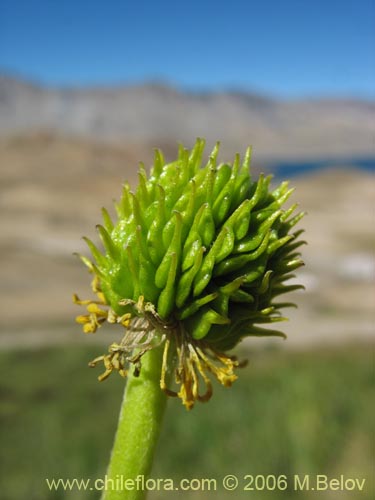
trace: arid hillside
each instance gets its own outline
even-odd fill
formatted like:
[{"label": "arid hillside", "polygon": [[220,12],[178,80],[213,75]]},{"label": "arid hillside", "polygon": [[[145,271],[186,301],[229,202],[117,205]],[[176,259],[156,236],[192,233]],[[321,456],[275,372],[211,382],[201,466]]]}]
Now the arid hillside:
[{"label": "arid hillside", "polygon": [[[150,164],[153,149],[145,149],[138,145],[114,146],[46,134],[17,135],[0,141],[0,204],[1,208],[0,265],[0,301],[1,305],[0,330],[0,346],[49,343],[84,340],[79,327],[74,325],[74,315],[80,311],[70,302],[73,291],[87,297],[89,290],[89,274],[72,252],[87,252],[81,236],[86,235],[96,239],[95,226],[100,220],[100,207],[105,206],[111,208],[113,198],[119,197],[123,180],[136,181],[137,162],[141,159]],[[369,174],[353,170],[326,170],[313,175],[296,177],[291,183],[297,188],[291,200],[300,202],[301,209],[309,213],[300,225],[305,228],[308,245],[303,250],[306,266],[299,274],[307,289],[297,299],[300,305],[298,311],[290,311],[291,322],[285,326],[291,340],[282,345],[295,346],[309,342],[329,342],[355,338],[362,340],[369,338],[373,327],[374,280],[374,216],[375,178]],[[102,335],[97,335],[97,341],[103,340]]]},{"label": "arid hillside", "polygon": [[141,143],[150,146],[182,142],[190,147],[197,136],[205,137],[210,144],[221,138],[223,142],[223,149],[231,155],[244,149],[249,143],[253,144],[258,159],[313,158],[364,156],[374,154],[375,112],[375,103],[371,101],[329,98],[296,100],[281,100],[248,92],[228,91],[187,92],[164,84],[145,83],[137,86],[100,87],[96,88],[53,88],[0,74],[0,136],[6,136],[38,130],[53,131],[64,135],[108,142]]}]

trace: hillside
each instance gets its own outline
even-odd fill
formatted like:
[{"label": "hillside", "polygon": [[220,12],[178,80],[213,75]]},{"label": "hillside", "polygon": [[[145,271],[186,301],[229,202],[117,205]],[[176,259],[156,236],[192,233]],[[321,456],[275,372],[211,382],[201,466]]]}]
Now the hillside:
[{"label": "hillside", "polygon": [[180,140],[190,146],[197,136],[205,136],[210,144],[220,139],[226,151],[231,154],[244,149],[249,143],[254,145],[257,158],[270,159],[365,155],[374,155],[373,139],[375,132],[375,102],[333,99],[282,101],[244,92],[185,92],[162,84],[144,84],[137,86],[121,86],[110,88],[71,88],[67,89],[51,88],[0,74],[0,135],[7,136],[21,132],[50,131],[82,138],[129,144],[145,144],[149,146],[170,146]]},{"label": "hillside", "polygon": [[[105,206],[111,209],[113,198],[119,196],[124,179],[136,180],[137,160],[150,161],[150,152],[135,146],[118,147],[76,139],[34,134],[0,140],[0,222],[2,230],[0,240],[0,300],[2,312],[0,319],[0,347],[59,342],[63,340],[87,341],[74,323],[74,316],[80,312],[71,302],[72,293],[77,292],[84,297],[89,294],[89,276],[83,265],[73,256],[73,252],[87,252],[81,235],[96,239],[95,226],[100,220],[100,207]],[[302,343],[333,342],[355,338],[359,341],[371,337],[373,329],[373,283],[374,269],[372,228],[375,179],[370,174],[354,171],[329,171],[291,180],[296,189],[292,202],[299,201],[302,209],[308,212],[303,224],[309,244],[304,250],[305,267],[298,275],[308,289],[298,295],[299,310],[288,312],[292,320],[285,326],[291,339],[282,346],[297,346]],[[104,341],[103,336],[97,335],[89,341]]]}]

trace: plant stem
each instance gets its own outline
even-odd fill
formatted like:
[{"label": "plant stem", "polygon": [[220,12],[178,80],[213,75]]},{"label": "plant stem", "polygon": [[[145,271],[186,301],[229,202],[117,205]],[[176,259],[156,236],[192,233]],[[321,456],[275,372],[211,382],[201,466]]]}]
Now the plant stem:
[{"label": "plant stem", "polygon": [[[159,382],[162,362],[163,346],[158,346],[142,356],[142,368],[139,376],[129,375],[125,391],[116,434],[107,475],[107,481],[110,489],[103,493],[102,500],[141,500],[145,498],[146,492],[136,488],[136,477],[143,476],[146,481],[151,469],[154,453],[160,432],[162,420],[166,404],[166,395],[160,388]],[[116,490],[116,486],[124,489],[126,479],[134,480],[134,488],[129,490],[123,489]]]}]

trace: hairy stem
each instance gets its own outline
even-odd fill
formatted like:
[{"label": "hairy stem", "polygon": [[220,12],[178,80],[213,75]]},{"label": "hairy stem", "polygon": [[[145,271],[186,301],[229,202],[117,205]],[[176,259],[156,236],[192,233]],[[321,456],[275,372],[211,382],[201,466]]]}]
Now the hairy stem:
[{"label": "hairy stem", "polygon": [[[138,488],[136,482],[137,476],[142,476],[146,479],[150,473],[155,449],[161,429],[162,420],[166,404],[166,395],[160,388],[159,382],[162,362],[163,345],[146,352],[142,358],[142,368],[139,376],[129,375],[120,414],[118,426],[107,475],[108,490],[103,493],[102,500],[143,500],[147,493]],[[125,489],[125,483],[128,479],[134,481],[132,489]]]}]

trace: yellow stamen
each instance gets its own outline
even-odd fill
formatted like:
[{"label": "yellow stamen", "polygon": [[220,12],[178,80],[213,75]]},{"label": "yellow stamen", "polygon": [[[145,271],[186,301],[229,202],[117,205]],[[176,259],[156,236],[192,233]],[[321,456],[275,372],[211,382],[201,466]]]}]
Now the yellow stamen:
[{"label": "yellow stamen", "polygon": [[162,370],[161,371],[160,386],[161,388],[168,396],[173,397],[177,397],[178,395],[176,392],[169,389],[166,384],[167,367],[168,363],[168,355],[170,344],[170,339],[168,336],[165,341],[165,344],[163,352]]},{"label": "yellow stamen", "polygon": [[[163,356],[160,377],[160,387],[168,396],[180,398],[185,407],[189,410],[193,407],[196,401],[205,402],[211,398],[213,392],[210,374],[224,386],[229,387],[238,377],[233,371],[243,365],[234,358],[213,349],[203,341],[192,339],[180,323],[176,321],[166,322],[158,315],[153,304],[144,301],[144,297],[140,296],[137,302],[129,299],[120,300],[119,305],[133,307],[135,314],[127,313],[120,316],[112,309],[108,307],[100,287],[100,282],[97,278],[93,280],[92,287],[99,300],[81,300],[77,295],[73,295],[73,300],[76,304],[86,306],[88,314],[77,316],[76,321],[82,325],[84,333],[93,333],[106,321],[111,324],[119,324],[126,329],[125,333],[120,343],[114,343],[109,346],[107,354],[97,357],[88,364],[92,367],[103,362],[105,370],[98,378],[101,382],[106,379],[116,370],[122,377],[126,377],[128,373],[128,365],[134,365],[134,375],[138,376],[141,369],[141,359],[146,352],[158,346],[164,342]],[[167,382],[169,355],[172,344],[175,350],[176,366],[174,370],[174,384],[178,387],[178,391],[173,390]]]}]

